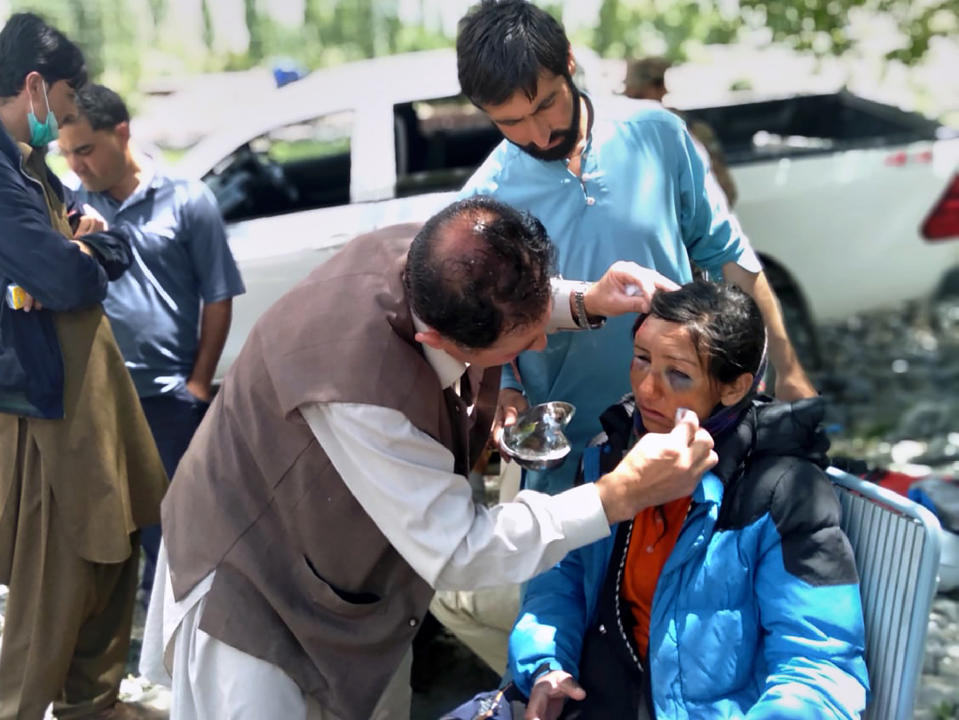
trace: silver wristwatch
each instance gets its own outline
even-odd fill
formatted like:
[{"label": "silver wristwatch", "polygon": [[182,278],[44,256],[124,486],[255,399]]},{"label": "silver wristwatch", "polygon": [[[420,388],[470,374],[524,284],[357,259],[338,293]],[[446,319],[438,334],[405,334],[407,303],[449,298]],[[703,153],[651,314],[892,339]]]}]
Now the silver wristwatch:
[{"label": "silver wristwatch", "polygon": [[603,316],[592,316],[588,315],[585,305],[585,294],[591,286],[587,283],[584,284],[573,290],[573,305],[575,312],[575,321],[578,327],[585,329],[598,329],[604,327],[607,318]]}]

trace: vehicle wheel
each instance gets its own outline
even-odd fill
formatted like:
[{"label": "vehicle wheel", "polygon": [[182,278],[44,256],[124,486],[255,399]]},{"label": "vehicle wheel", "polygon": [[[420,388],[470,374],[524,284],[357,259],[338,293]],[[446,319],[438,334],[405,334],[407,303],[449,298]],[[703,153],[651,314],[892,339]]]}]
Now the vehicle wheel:
[{"label": "vehicle wheel", "polygon": [[946,299],[959,297],[959,267],[953,267],[944,274],[933,295],[933,300],[938,301]]},{"label": "vehicle wheel", "polygon": [[[800,361],[807,372],[814,372],[822,369],[823,364],[817,332],[807,305],[800,292],[786,272],[767,260],[763,260],[766,264],[765,271],[768,279],[780,303],[787,332]],[[775,372],[770,362],[766,375],[767,392],[772,393],[775,386]]]}]

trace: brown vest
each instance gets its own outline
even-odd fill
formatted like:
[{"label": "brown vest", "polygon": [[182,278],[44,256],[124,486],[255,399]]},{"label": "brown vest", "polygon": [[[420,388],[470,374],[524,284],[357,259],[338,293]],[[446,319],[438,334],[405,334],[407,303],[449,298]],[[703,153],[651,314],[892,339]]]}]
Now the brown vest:
[{"label": "brown vest", "polygon": [[465,475],[487,436],[498,387],[498,368],[484,373],[471,419],[462,400],[450,390],[444,391],[414,337],[414,330],[401,279],[408,246],[418,227],[405,224],[357,238],[278,301],[257,322],[181,462],[163,505],[163,524],[175,596],[181,598],[213,569],[217,570],[200,625],[204,631],[245,652],[278,665],[325,708],[346,720],[366,720],[418,629],[433,592],[396,551],[346,487],[297,409],[303,404],[321,402],[368,403],[397,410],[454,454],[456,472]]}]

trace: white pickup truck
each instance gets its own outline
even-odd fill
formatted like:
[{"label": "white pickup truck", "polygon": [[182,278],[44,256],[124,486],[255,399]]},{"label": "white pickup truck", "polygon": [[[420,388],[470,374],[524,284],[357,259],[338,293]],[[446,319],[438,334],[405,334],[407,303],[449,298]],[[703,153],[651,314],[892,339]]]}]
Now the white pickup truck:
[{"label": "white pickup truck", "polygon": [[[182,159],[179,171],[205,180],[212,189],[229,224],[230,242],[249,291],[235,303],[233,325],[219,372],[229,367],[257,316],[281,294],[354,235],[392,223],[424,219],[448,202],[501,136],[484,116],[459,95],[454,53],[443,50],[364,61],[319,72],[252,102],[235,114],[232,126],[202,141]],[[790,331],[806,363],[816,363],[815,322],[930,294],[946,273],[959,271],[959,136],[922,117],[843,93],[689,110],[688,114],[712,124],[722,142],[741,198],[735,210],[766,266],[784,306]]]},{"label": "white pickup truck", "polygon": [[765,264],[767,273],[782,303],[791,335],[808,364],[819,360],[814,323],[931,295],[949,272],[959,274],[959,133],[926,118],[843,92],[689,110],[686,117],[708,123],[719,137],[740,195],[735,212]]}]

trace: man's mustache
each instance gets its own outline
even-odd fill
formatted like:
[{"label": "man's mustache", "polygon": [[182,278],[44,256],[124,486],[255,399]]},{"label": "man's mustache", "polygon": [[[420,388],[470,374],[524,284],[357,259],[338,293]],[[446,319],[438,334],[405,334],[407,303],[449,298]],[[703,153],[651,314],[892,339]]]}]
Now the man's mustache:
[{"label": "man's mustache", "polygon": [[[563,130],[552,133],[551,134],[547,142],[546,147],[550,146],[558,140],[566,140],[572,133],[567,130]],[[528,143],[527,145],[523,146],[526,150],[534,152],[544,150],[534,143]]]}]

